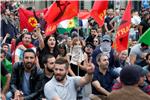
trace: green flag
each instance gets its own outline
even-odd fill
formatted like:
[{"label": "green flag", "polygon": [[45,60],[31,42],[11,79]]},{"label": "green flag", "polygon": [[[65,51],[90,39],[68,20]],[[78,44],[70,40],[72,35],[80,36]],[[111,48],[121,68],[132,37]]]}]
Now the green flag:
[{"label": "green flag", "polygon": [[148,29],[147,30],[141,37],[140,36],[139,42],[146,43],[144,44],[150,45],[150,28]]},{"label": "green flag", "polygon": [[78,21],[77,17],[74,17],[74,18],[67,20],[65,20],[61,22],[60,23],[57,28],[58,33],[63,34],[64,34],[64,32],[70,33],[70,32],[72,29],[77,27],[78,25]]}]

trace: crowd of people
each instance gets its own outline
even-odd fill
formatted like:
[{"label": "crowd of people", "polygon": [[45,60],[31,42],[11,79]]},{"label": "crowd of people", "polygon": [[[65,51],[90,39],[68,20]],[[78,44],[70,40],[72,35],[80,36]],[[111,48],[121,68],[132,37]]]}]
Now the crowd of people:
[{"label": "crowd of people", "polygon": [[[144,43],[138,41],[140,37],[144,32],[150,28],[150,8],[142,9],[140,13],[134,9],[131,12],[132,16],[131,21],[131,27],[129,33],[129,48],[118,53],[112,45],[115,38],[115,34],[121,22],[122,15],[124,14],[125,8],[117,9],[109,8],[105,17],[105,21],[103,26],[99,27],[95,20],[89,17],[89,33],[87,37],[83,36],[84,31],[82,30],[82,26],[75,28],[69,33],[63,33],[59,34],[57,31],[47,36],[44,35],[46,22],[43,17],[42,13],[40,17],[35,16],[37,20],[39,25],[30,33],[27,28],[20,31],[18,10],[19,6],[15,6],[13,2],[2,2],[1,7],[1,33],[0,37],[1,45],[0,51],[1,51],[0,57],[1,67],[1,96],[2,100],[71,100],[124,100],[128,99],[133,100],[150,100],[150,46]],[[88,89],[89,93],[85,96],[84,88]],[[35,12],[35,9],[29,9],[32,10]]]}]

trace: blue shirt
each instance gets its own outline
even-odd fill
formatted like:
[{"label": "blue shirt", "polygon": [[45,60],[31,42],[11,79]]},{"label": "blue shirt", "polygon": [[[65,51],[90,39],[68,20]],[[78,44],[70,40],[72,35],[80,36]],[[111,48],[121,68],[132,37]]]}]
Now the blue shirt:
[{"label": "blue shirt", "polygon": [[[115,59],[114,61],[115,57],[114,59],[115,52],[114,49],[111,49],[110,53],[109,51],[109,57],[110,55],[109,60],[109,67],[110,69],[114,67],[114,66],[118,66],[119,65],[115,65]],[[97,55],[103,52],[100,50],[100,46],[99,46],[93,51],[92,56],[92,62],[95,66],[99,66],[98,65],[96,61]]]},{"label": "blue shirt", "polygon": [[[112,70],[108,70],[104,76],[101,72],[100,72],[98,67],[96,67],[95,70],[93,78],[92,82],[93,81],[99,81],[99,82],[103,88],[110,92],[112,89],[113,83],[114,85],[114,80],[119,76],[116,72]],[[101,94],[96,90],[96,88],[92,86],[92,93],[96,95],[97,95]]]},{"label": "blue shirt", "polygon": [[22,90],[24,94],[24,96],[26,96],[30,95],[31,91],[30,90],[30,82],[29,84],[30,73],[24,72],[23,80],[22,85]]}]

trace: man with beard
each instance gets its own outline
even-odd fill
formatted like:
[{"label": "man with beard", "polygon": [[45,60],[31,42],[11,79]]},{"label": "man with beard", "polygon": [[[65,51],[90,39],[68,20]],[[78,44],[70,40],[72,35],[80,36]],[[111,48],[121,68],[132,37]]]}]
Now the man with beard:
[{"label": "man with beard", "polygon": [[86,42],[87,44],[88,42],[93,43],[94,38],[98,35],[97,30],[96,28],[91,28],[91,32],[89,36],[87,37]]},{"label": "man with beard", "polygon": [[94,70],[94,66],[91,62],[90,60],[88,63],[88,59],[86,65],[85,63],[87,73],[86,75],[82,77],[78,76],[74,76],[74,77],[67,76],[69,68],[69,64],[67,60],[63,58],[58,58],[58,60],[57,58],[55,62],[54,73],[54,77],[47,83],[46,84],[44,88],[44,93],[46,97],[46,99],[51,100],[76,100],[77,98],[77,90],[78,88],[83,86],[88,83],[92,80],[92,74]]},{"label": "man with beard", "polygon": [[51,80],[54,73],[53,69],[54,69],[55,60],[56,60],[54,56],[52,55],[46,55],[43,59],[44,68],[44,72],[43,76],[42,80],[43,78],[42,82],[42,86],[40,98],[45,98],[44,91],[44,85],[50,80]]},{"label": "man with beard", "polygon": [[[14,64],[13,69],[12,77],[10,85],[11,91],[14,95],[14,100],[35,100],[35,97],[36,99],[39,92],[40,87],[41,89],[41,84],[42,80],[41,77],[43,73],[43,72],[40,68],[36,66],[36,56],[35,52],[31,49],[28,49],[24,51],[23,56],[23,60],[22,62],[18,62]],[[9,98],[7,94],[8,99],[10,99],[10,96]]]},{"label": "man with beard", "polygon": [[97,59],[97,63],[99,66],[95,68],[94,74],[92,82],[92,94],[90,96],[91,99],[94,100],[102,100],[100,99],[104,100],[106,97],[106,96],[110,94],[113,84],[114,80],[119,76],[116,72],[111,69],[108,69],[109,64],[109,60],[107,54],[101,53],[97,56],[96,61]]}]

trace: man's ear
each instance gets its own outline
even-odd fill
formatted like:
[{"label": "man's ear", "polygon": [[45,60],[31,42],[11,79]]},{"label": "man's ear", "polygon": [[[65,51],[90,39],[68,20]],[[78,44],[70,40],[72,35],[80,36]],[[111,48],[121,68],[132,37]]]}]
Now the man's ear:
[{"label": "man's ear", "polygon": [[97,61],[98,66],[100,66],[100,61]]},{"label": "man's ear", "polygon": [[46,66],[46,64],[44,64],[44,69]]},{"label": "man's ear", "polygon": [[68,75],[69,71],[69,68],[70,67],[66,68],[66,72]]}]

